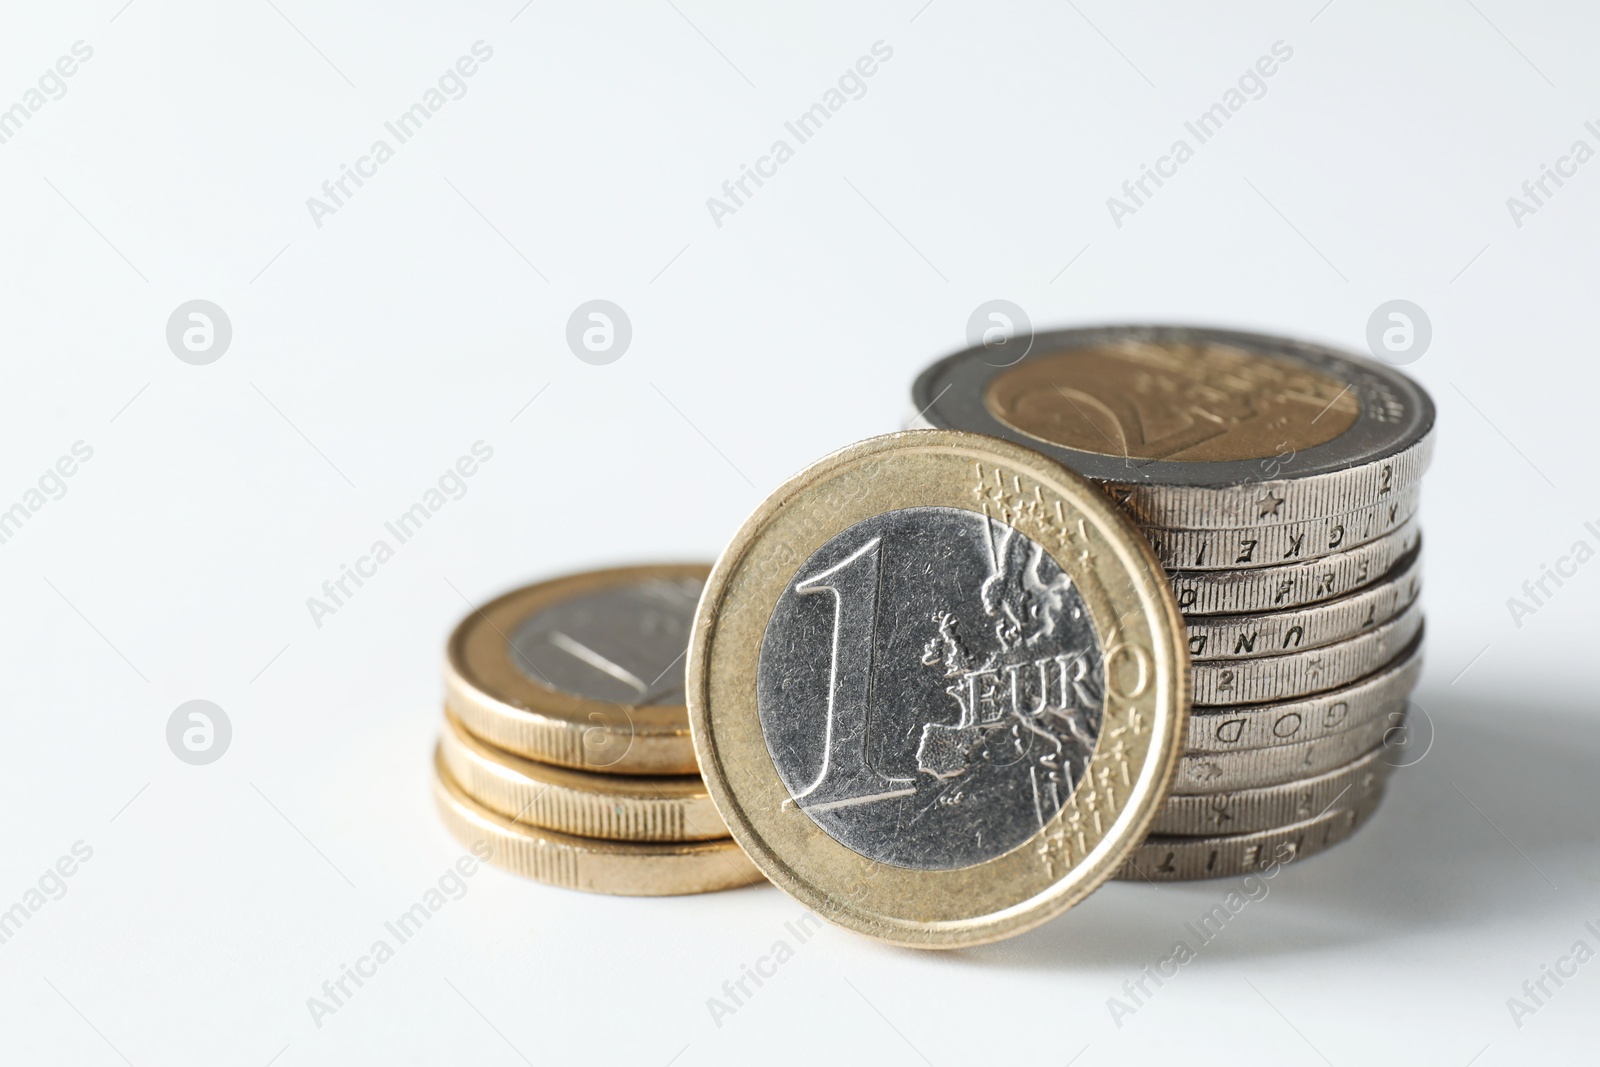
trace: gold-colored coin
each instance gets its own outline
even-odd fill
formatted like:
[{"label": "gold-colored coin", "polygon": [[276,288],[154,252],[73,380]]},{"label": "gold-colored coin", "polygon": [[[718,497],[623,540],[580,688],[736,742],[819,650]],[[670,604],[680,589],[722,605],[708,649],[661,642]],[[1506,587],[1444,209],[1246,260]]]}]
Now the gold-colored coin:
[{"label": "gold-colored coin", "polygon": [[1359,398],[1346,384],[1309,367],[1218,342],[1161,343],[1131,340],[1085,347],[1028,360],[993,377],[984,399],[989,410],[1002,424],[1038,440],[1086,452],[1134,459],[1208,462],[1259,459],[1302,451],[1333,440],[1352,426],[1360,413]]},{"label": "gold-colored coin", "polygon": [[558,765],[617,774],[673,775],[698,773],[683,700],[682,662],[696,601],[709,567],[692,564],[627,567],[570,575],[512,591],[475,610],[460,623],[448,642],[444,671],[447,705],[473,734],[508,752]]},{"label": "gold-colored coin", "polygon": [[517,874],[552,885],[589,892],[631,896],[667,896],[716,891],[760,882],[761,874],[732,840],[675,843],[614,841],[579,837],[518,823],[477,803],[461,789],[436,751],[436,799],[442,816],[453,837],[470,848],[485,842],[491,851],[489,862]]},{"label": "gold-colored coin", "polygon": [[729,832],[720,819],[699,776],[624,776],[566,769],[499,751],[470,734],[456,716],[446,711],[447,727],[440,739],[439,752],[452,777],[470,797],[486,807],[517,822],[580,836],[631,841],[689,841],[726,838]]},{"label": "gold-colored coin", "polygon": [[827,920],[884,941],[918,947],[956,947],[993,941],[1029,929],[1073,905],[1116,871],[1159,813],[1183,748],[1188,716],[1185,629],[1164,574],[1141,534],[1087,481],[1033,450],[987,437],[951,431],[915,431],[874,438],[843,449],[792,478],[756,510],[718,560],[700,604],[688,659],[688,699],[696,749],[708,788],[731,832],[769,879]]}]

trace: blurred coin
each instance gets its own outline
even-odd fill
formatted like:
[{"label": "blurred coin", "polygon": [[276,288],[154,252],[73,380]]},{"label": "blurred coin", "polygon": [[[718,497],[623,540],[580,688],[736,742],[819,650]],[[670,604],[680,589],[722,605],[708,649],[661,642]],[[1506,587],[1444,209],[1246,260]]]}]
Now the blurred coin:
[{"label": "blurred coin", "polygon": [[683,700],[683,659],[696,603],[708,566],[690,564],[627,567],[565,576],[512,591],[469,613],[450,637],[444,669],[447,706],[473,734],[507,752],[564,766],[622,774],[672,775],[698,773]]},{"label": "blurred coin", "polygon": [[459,842],[470,847],[485,841],[492,851],[489,862],[523,876],[552,885],[589,892],[635,896],[661,896],[700,893],[760,882],[761,874],[732,840],[673,843],[616,841],[579,837],[515,822],[471,799],[451,776],[440,755],[436,754],[436,800],[447,828]]},{"label": "blurred coin", "polygon": [[922,430],[866,440],[829,456],[790,480],[757,509],[717,561],[702,601],[689,654],[689,705],[697,752],[713,799],[735,837],[772,881],[828,920],[887,942],[922,947],[954,947],[992,941],[1035,926],[1084,897],[1118,866],[1158,813],[1185,734],[1187,665],[1180,618],[1162,572],[1137,530],[1089,483],[1032,449],[971,434]]},{"label": "blurred coin", "polygon": [[1429,463],[1434,413],[1432,401],[1416,383],[1389,366],[1314,344],[1242,332],[1174,326],[1130,325],[1036,333],[1024,359],[998,367],[981,345],[935,362],[917,378],[912,391],[919,424],[990,434],[1038,449],[1105,487],[1140,525],[1178,529],[1222,529],[1302,522],[1372,507],[1415,485]]},{"label": "blurred coin", "polygon": [[580,836],[635,841],[685,841],[728,837],[728,831],[717,814],[698,775],[666,776],[615,775],[567,769],[519,757],[491,747],[471,735],[454,715],[446,711],[447,724],[439,743],[440,757],[461,789],[482,805],[518,822]]}]

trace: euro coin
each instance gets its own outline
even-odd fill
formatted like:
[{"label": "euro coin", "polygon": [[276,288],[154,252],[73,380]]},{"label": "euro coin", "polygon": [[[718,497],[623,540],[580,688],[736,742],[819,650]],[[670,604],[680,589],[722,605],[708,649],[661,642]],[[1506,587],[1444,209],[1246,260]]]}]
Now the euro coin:
[{"label": "euro coin", "polygon": [[1103,486],[1141,526],[1184,530],[1216,530],[1296,523],[1370,509],[1417,485],[1430,460],[1435,412],[1429,396],[1405,375],[1383,364],[1315,344],[1242,332],[1189,327],[1134,325],[1067,330],[1035,334],[1022,359],[1000,359],[987,347],[970,348],[932,364],[914,383],[911,399],[920,424],[990,434],[1039,450]]},{"label": "euro coin", "polygon": [[1189,718],[1188,754],[1236,752],[1313,741],[1380,718],[1397,726],[1422,669],[1422,641],[1418,637],[1398,657],[1374,673],[1348,685],[1287,701],[1263,704],[1196,707]]},{"label": "euro coin", "polygon": [[1191,658],[1196,661],[1238,660],[1336,644],[1393,619],[1413,604],[1420,590],[1421,568],[1415,555],[1385,580],[1336,600],[1288,611],[1189,618],[1186,623]]},{"label": "euro coin", "polygon": [[683,659],[696,602],[709,567],[689,564],[628,567],[575,574],[516,589],[472,611],[449,637],[444,670],[447,706],[470,732],[502,750],[558,765],[617,774],[673,775],[697,773],[683,698]]},{"label": "euro coin", "polygon": [[890,434],[845,448],[798,474],[756,509],[715,564],[698,611],[688,658],[688,699],[695,746],[708,788],[731,833],[768,878],[825,919],[889,943],[952,948],[993,941],[1035,926],[1080,900],[1115,871],[1160,811],[1186,735],[1188,667],[1182,621],[1166,579],[1143,537],[1095,487],[1035,450],[980,436],[942,430]]},{"label": "euro coin", "polygon": [[1210,794],[1277,785],[1316,776],[1348,763],[1382,742],[1405,724],[1405,712],[1403,708],[1398,715],[1373,718],[1343,731],[1310,741],[1264,748],[1223,753],[1189,753],[1183,759],[1172,792],[1176,795]]},{"label": "euro coin", "polygon": [[1116,877],[1131,881],[1164,881],[1191,880],[1271,872],[1282,866],[1308,857],[1346,840],[1369,819],[1381,803],[1384,791],[1380,787],[1350,807],[1337,806],[1321,815],[1289,826],[1255,833],[1200,837],[1150,836],[1127,861]]},{"label": "euro coin", "polygon": [[1392,498],[1349,513],[1331,513],[1325,516],[1267,526],[1208,529],[1141,527],[1164,566],[1176,570],[1221,571],[1270,566],[1315,559],[1371,542],[1405,525],[1416,514],[1421,488],[1415,485],[1397,492]]},{"label": "euro coin", "polygon": [[579,836],[631,841],[688,841],[728,837],[727,829],[720,820],[698,775],[666,776],[615,775],[567,769],[502,752],[473,737],[453,714],[446,713],[447,724],[438,746],[442,761],[464,792],[484,806],[517,822]]},{"label": "euro coin", "polygon": [[551,885],[588,892],[633,896],[670,896],[715,891],[760,882],[761,874],[732,840],[669,843],[663,842],[628,842],[580,837],[519,823],[482,805],[465,793],[436,752],[435,797],[443,819],[451,834],[467,848],[487,844],[490,862],[506,870]]},{"label": "euro coin", "polygon": [[1241,661],[1196,661],[1191,672],[1194,703],[1212,705],[1281,701],[1345,685],[1380,669],[1421,633],[1423,618],[1419,602],[1415,602],[1395,617],[1352,638],[1333,645]]},{"label": "euro coin", "polygon": [[1180,607],[1187,617],[1221,614],[1289,610],[1342,597],[1380,580],[1405,561],[1420,546],[1420,529],[1414,517],[1396,530],[1358,546],[1314,559],[1263,567],[1213,571],[1173,571],[1168,574]]},{"label": "euro coin", "polygon": [[1394,754],[1381,743],[1354,760],[1319,774],[1275,785],[1213,793],[1170,797],[1152,829],[1153,835],[1184,836],[1213,836],[1265,831],[1313,819],[1334,808],[1356,806],[1374,790],[1382,788],[1393,766]]}]

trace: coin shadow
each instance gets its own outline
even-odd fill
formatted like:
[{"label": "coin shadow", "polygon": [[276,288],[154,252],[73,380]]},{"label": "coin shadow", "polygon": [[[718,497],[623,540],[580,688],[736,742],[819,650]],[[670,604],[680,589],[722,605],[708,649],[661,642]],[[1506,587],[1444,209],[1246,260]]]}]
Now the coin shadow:
[{"label": "coin shadow", "polygon": [[[1473,692],[1441,687],[1419,690],[1412,703],[1433,726],[1431,744],[1421,758],[1394,771],[1384,803],[1367,826],[1345,844],[1286,867],[1251,896],[1227,897],[1241,890],[1241,878],[1166,885],[1111,883],[1061,918],[1009,942],[959,953],[950,958],[1012,967],[1083,971],[1104,968],[1122,974],[1168,958],[1180,940],[1200,958],[1243,960],[1433,937],[1441,930],[1462,932],[1519,925],[1562,900],[1561,888],[1600,882],[1595,812],[1600,809],[1600,722],[1587,695],[1575,692]],[[1200,922],[1220,904],[1226,918]]]}]

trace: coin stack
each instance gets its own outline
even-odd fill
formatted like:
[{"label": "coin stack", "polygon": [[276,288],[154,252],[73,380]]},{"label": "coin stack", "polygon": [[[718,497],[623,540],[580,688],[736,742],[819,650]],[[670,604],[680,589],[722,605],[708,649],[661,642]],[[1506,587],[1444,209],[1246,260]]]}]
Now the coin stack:
[{"label": "coin stack", "polygon": [[445,725],[435,753],[436,799],[449,830],[466,846],[490,850],[490,862],[536,880],[568,888],[621,895],[677,895],[746,885],[763,877],[729,835],[699,775],[684,705],[683,661],[695,607],[709,567],[661,564],[576,574],[517,589],[470,613],[449,638],[445,661]]},{"label": "coin stack", "polygon": [[1028,445],[1096,482],[1142,530],[1165,568],[1187,627],[1193,704],[1187,743],[1168,801],[1144,843],[1126,860],[1119,877],[1165,881],[1237,874],[1311,854],[1347,838],[1378,806],[1393,759],[1384,742],[1400,726],[1421,666],[1419,489],[1431,454],[1434,411],[1426,392],[1392,368],[1315,345],[1220,330],[1139,326],[1060,331],[961,352],[929,367],[913,386],[914,425],[972,431]]}]

